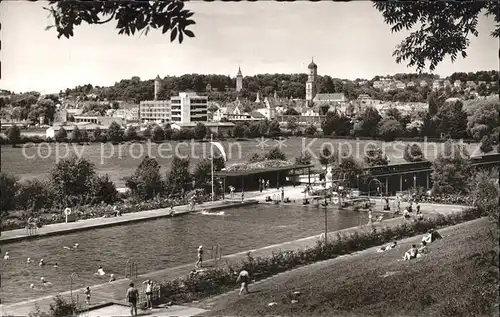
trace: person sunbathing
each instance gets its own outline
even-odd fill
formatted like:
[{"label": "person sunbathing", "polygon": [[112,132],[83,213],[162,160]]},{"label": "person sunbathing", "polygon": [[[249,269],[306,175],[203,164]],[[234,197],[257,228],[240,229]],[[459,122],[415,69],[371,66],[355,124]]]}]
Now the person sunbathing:
[{"label": "person sunbathing", "polygon": [[403,259],[405,261],[417,258],[418,252],[418,251],[415,244],[413,244],[411,248],[404,254]]},{"label": "person sunbathing", "polygon": [[423,237],[422,240],[422,242],[426,241],[426,244],[429,244],[439,239],[442,239],[442,237],[438,232],[433,229],[430,229],[428,235]]},{"label": "person sunbathing", "polygon": [[418,249],[417,258],[419,258],[423,256],[423,255],[428,253],[427,244],[424,240],[423,242],[422,240],[421,245]]},{"label": "person sunbathing", "polygon": [[377,252],[384,252],[391,249],[395,248],[397,245],[397,241],[396,241],[392,242],[392,243],[382,247],[377,250]]}]

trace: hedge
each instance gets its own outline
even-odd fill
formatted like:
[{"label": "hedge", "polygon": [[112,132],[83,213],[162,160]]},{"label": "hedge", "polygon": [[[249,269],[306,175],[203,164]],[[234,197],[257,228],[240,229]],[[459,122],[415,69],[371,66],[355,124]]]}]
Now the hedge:
[{"label": "hedge", "polygon": [[182,302],[187,302],[222,293],[234,289],[237,275],[243,269],[247,270],[255,280],[260,280],[297,267],[314,263],[380,245],[391,241],[426,233],[431,229],[452,225],[486,216],[486,214],[476,208],[471,208],[461,212],[445,216],[440,215],[436,217],[416,222],[400,224],[394,227],[386,227],[380,230],[374,229],[370,232],[355,232],[348,236],[337,234],[336,239],[331,239],[326,243],[322,240],[318,241],[315,247],[309,249],[274,253],[269,257],[263,257],[253,258],[249,252],[246,260],[239,264],[217,269],[210,270],[198,275],[167,281],[160,281],[155,283],[160,289],[162,295],[159,301]]}]

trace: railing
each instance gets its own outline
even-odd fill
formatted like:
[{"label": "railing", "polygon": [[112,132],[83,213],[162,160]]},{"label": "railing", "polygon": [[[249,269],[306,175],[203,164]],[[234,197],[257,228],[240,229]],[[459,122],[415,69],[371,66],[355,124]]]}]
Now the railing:
[{"label": "railing", "polygon": [[[152,291],[152,302],[154,302],[160,299],[161,295],[161,290],[159,286],[153,286]],[[138,306],[139,307],[147,303],[147,296],[145,290],[143,290],[139,292],[139,297],[137,302]]]},{"label": "railing", "polygon": [[218,267],[220,260],[221,262],[222,256],[222,248],[220,244],[216,244],[218,245],[212,246],[211,254],[211,258],[214,262],[215,266]]},{"label": "railing", "polygon": [[26,227],[26,234],[29,236],[36,234],[37,230],[37,228],[36,224],[32,223],[28,223]]},{"label": "railing", "polygon": [[131,260],[128,260],[126,264],[125,271],[125,278],[134,279],[136,279],[138,275],[138,267],[137,263]]}]

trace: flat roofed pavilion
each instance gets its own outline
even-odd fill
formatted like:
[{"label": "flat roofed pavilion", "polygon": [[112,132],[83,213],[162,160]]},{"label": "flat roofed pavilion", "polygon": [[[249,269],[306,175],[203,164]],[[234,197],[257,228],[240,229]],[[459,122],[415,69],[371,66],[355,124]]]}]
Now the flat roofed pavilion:
[{"label": "flat roofed pavilion", "polygon": [[[308,175],[310,183],[310,173],[311,169],[314,165],[313,164],[303,165],[294,165],[296,164],[284,167],[275,167],[258,169],[227,171],[220,171],[214,172],[214,177],[222,178],[223,180],[224,193],[228,190],[229,186],[235,187],[237,191],[243,191],[246,189],[259,189],[259,180],[263,179],[269,182],[270,188],[276,188],[285,184],[287,175],[288,177],[291,170],[294,176],[299,174],[295,173],[301,171],[303,175]],[[292,183],[295,187],[295,182]]]}]

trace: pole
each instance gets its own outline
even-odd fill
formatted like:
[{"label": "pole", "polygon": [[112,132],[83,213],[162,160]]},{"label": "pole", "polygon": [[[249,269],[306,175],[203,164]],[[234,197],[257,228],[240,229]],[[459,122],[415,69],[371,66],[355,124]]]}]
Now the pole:
[{"label": "pole", "polygon": [[216,200],[215,199],[214,190],[214,170],[213,153],[213,134],[211,134],[211,148],[210,146],[211,152],[211,183],[212,197],[212,201]]},{"label": "pole", "polygon": [[328,170],[328,165],[326,165],[325,174],[324,181],[325,179],[325,184],[324,201],[324,208],[325,226],[325,245],[327,242],[327,235],[328,231],[327,218],[327,201],[326,188],[327,182],[326,178],[326,174]]}]

